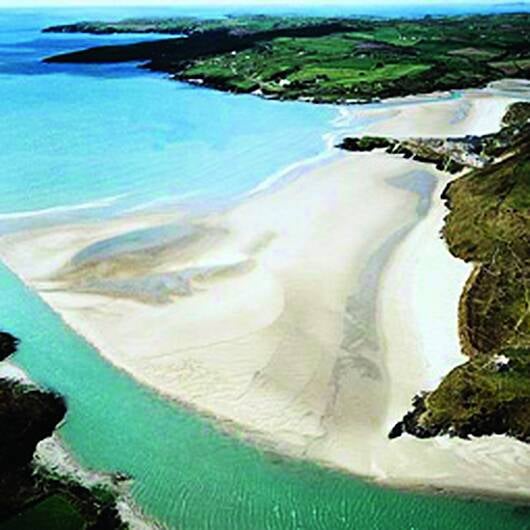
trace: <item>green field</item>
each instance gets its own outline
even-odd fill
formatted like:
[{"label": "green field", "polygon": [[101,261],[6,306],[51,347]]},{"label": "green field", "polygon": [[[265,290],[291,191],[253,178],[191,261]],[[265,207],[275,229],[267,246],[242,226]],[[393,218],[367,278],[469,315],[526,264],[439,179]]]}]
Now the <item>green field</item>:
[{"label": "green field", "polygon": [[[286,98],[307,97],[319,101],[360,100],[484,84],[488,81],[502,76],[507,56],[516,62],[521,76],[530,71],[530,65],[518,56],[529,44],[529,36],[524,26],[530,23],[528,17],[522,15],[509,17],[509,24],[495,25],[495,17],[476,17],[465,19],[405,21],[399,23],[375,22],[362,31],[348,31],[326,36],[281,38],[258,44],[250,49],[202,58],[185,67],[177,74],[180,79],[200,78],[205,82],[232,90],[246,92],[260,89],[263,93]],[[504,62],[491,62],[502,57]]]},{"label": "green field", "polygon": [[28,509],[4,523],[0,523],[0,530],[83,530],[86,526],[85,520],[76,508],[63,495],[53,495],[36,505]]},{"label": "green field", "polygon": [[528,51],[530,47],[530,14],[521,14],[393,20],[250,16],[217,20],[175,19],[143,19],[109,23],[101,22],[75,24],[50,28],[45,31],[103,33],[151,32],[186,33],[187,38],[90,49],[49,58],[49,62],[116,62],[130,60],[144,61],[147,68],[170,73],[177,79],[197,82],[220,89],[237,92],[259,92],[267,96],[283,99],[309,98],[317,102],[364,101],[388,97],[480,86],[511,73],[524,78],[530,74]]}]

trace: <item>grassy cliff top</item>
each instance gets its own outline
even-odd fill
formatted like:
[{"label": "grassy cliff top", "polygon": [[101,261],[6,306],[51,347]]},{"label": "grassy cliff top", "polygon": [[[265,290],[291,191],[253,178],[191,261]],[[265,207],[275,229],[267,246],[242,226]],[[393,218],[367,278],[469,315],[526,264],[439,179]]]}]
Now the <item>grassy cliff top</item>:
[{"label": "grassy cliff top", "polygon": [[475,268],[460,300],[459,325],[462,348],[469,361],[453,369],[434,391],[417,397],[414,401],[414,408],[392,432],[391,438],[405,430],[422,438],[447,433],[463,437],[505,433],[530,443],[530,103],[517,103],[510,108],[504,119],[504,127],[499,133],[485,137],[484,147],[496,157],[493,163],[482,169],[472,171],[449,184],[444,193],[450,212],[446,219],[443,234],[451,253],[458,258],[474,264]]}]

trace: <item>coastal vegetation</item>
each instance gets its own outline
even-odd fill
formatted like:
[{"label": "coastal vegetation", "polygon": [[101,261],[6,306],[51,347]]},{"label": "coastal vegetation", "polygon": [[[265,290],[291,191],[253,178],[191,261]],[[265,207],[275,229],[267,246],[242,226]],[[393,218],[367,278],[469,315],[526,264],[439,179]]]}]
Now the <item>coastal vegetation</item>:
[{"label": "coastal vegetation", "polygon": [[459,328],[463,351],[471,360],[451,371],[434,391],[416,396],[413,410],[391,431],[391,438],[405,431],[423,438],[446,433],[463,437],[506,433],[523,441],[530,442],[530,114],[530,103],[513,104],[504,119],[504,126],[499,133],[482,138],[483,151],[496,158],[484,168],[471,171],[449,184],[443,195],[450,211],[443,229],[443,235],[451,252],[455,257],[474,264],[474,271],[468,282],[460,302]]},{"label": "coastal vegetation", "polygon": [[[52,435],[59,424],[63,421],[67,411],[65,400],[55,393],[42,390],[29,383],[0,378],[0,530],[124,530],[130,527],[120,519],[116,504],[119,495],[117,485],[105,482],[88,485],[82,484],[75,478],[60,475],[34,460],[37,444]],[[0,362],[16,351],[18,339],[7,333],[0,332]]]},{"label": "coastal vegetation", "polygon": [[94,21],[80,22],[72,24],[53,26],[44,29],[44,33],[86,33],[103,35],[108,34],[150,33],[191,36],[213,31],[220,31],[227,32],[233,35],[239,35],[290,28],[299,28],[311,26],[321,23],[328,23],[334,20],[322,17],[276,17],[261,15],[243,15],[237,16],[229,15],[222,18],[205,19],[188,16],[159,18],[155,17],[130,18],[115,22]]},{"label": "coastal vegetation", "polygon": [[498,133],[480,136],[471,135],[444,139],[427,137],[407,138],[399,140],[390,138],[369,136],[344,138],[337,147],[347,151],[358,152],[372,151],[376,149],[382,149],[388,153],[416,159],[416,161],[434,164],[437,169],[451,173],[458,173],[464,170],[482,168],[495,163],[496,158],[505,156],[508,151],[512,153],[525,144],[525,134],[527,106],[523,104],[517,104],[512,106],[504,118],[504,125]]},{"label": "coastal vegetation", "polygon": [[176,79],[234,92],[253,93],[277,99],[306,99],[317,102],[338,102],[361,101],[467,87],[478,87],[508,74],[526,78],[530,72],[530,14],[521,14],[390,20],[386,19],[246,16],[212,20],[186,19],[130,19],[120,22],[87,22],[46,28],[51,32],[121,33],[138,32],[181,34],[186,38],[164,39],[125,45],[98,47],[48,58],[48,62],[74,62],[85,63],[137,61],[152,70],[166,72]]}]

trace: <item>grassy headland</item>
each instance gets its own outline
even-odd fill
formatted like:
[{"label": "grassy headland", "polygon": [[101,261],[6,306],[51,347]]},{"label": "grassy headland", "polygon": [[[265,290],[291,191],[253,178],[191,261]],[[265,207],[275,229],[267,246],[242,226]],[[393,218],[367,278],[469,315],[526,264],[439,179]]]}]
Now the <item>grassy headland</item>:
[{"label": "grassy headland", "polygon": [[192,18],[160,19],[131,19],[113,23],[88,22],[48,28],[44,31],[61,32],[112,33],[151,32],[186,35],[184,37],[125,45],[98,47],[48,58],[47,62],[74,62],[85,63],[139,61],[152,70],[167,72],[177,79],[235,92],[254,93],[281,99],[308,99],[317,102],[369,101],[375,99],[467,87],[477,87],[506,76],[528,77],[530,70],[530,14],[522,14],[390,20],[366,19],[250,16],[204,21]]},{"label": "grassy headland", "polygon": [[449,184],[443,195],[450,211],[443,230],[443,235],[453,256],[475,265],[460,302],[459,327],[463,351],[471,360],[450,372],[435,391],[415,396],[413,410],[392,430],[391,437],[398,436],[404,431],[424,438],[446,433],[463,437],[505,433],[530,443],[530,103],[517,103],[511,107],[504,120],[504,127],[499,133],[482,137],[480,142],[473,141],[473,146],[481,145],[481,153],[496,157],[482,168],[473,170]]}]

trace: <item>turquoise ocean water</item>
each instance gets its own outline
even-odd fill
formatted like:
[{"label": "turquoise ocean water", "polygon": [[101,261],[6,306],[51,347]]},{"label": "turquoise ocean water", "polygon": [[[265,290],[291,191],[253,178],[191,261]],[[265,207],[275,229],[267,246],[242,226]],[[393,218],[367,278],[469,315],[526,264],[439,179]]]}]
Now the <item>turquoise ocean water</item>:
[{"label": "turquoise ocean water", "polygon": [[[301,160],[321,155],[325,148],[324,135],[333,129],[337,111],[334,107],[270,102],[247,96],[233,96],[183,85],[137,70],[134,65],[106,66],[44,66],[39,59],[51,54],[96,44],[153,37],[106,37],[42,35],[38,29],[49,24],[92,18],[112,18],[139,14],[138,10],[74,11],[0,10],[0,232],[53,222],[111,215],[172,204],[193,205],[223,202],[245,194],[282,169]],[[65,394],[69,407],[68,419],[60,433],[74,456],[87,466],[104,471],[122,471],[135,477],[132,494],[144,511],[173,529],[203,530],[488,529],[530,529],[530,510],[510,504],[417,495],[378,488],[339,473],[269,455],[239,439],[222,434],[209,422],[160,398],[105,363],[91,347],[73,332],[7,269],[0,267],[0,326],[23,339],[16,360],[36,381]],[[421,15],[420,7],[394,10],[391,14]],[[202,17],[222,12],[200,11]]]},{"label": "turquoise ocean water", "polygon": [[323,133],[337,112],[331,107],[311,107],[297,103],[270,103],[251,96],[240,97],[166,81],[164,77],[138,70],[134,65],[76,67],[72,66],[51,67],[40,63],[40,58],[65,50],[128,39],[122,37],[103,38],[40,34],[38,29],[63,17],[22,14],[7,16],[0,13],[0,137],[4,146],[1,153],[2,189],[0,200],[0,220],[4,219],[3,230],[35,221],[35,215],[24,215],[37,210],[39,221],[88,215],[98,216],[181,201],[215,201],[233,197],[249,191],[268,176],[299,160],[318,155],[323,149]]}]

